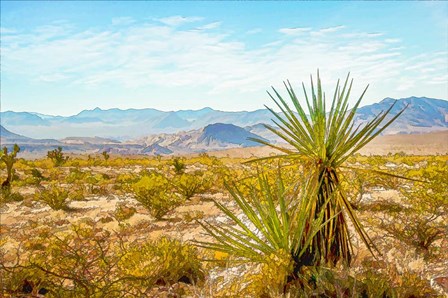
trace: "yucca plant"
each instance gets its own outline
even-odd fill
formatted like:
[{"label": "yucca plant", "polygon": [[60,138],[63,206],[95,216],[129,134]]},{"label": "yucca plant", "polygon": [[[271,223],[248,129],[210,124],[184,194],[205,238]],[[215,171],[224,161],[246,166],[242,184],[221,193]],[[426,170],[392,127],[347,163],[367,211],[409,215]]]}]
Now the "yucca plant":
[{"label": "yucca plant", "polygon": [[387,121],[384,120],[396,103],[365,124],[355,125],[355,115],[368,86],[364,90],[359,98],[350,110],[349,105],[349,100],[353,82],[348,75],[342,88],[338,80],[329,112],[327,114],[325,94],[322,89],[320,77],[318,72],[316,87],[311,76],[311,97],[309,97],[304,84],[302,84],[308,115],[295,93],[289,81],[284,84],[294,108],[290,107],[276,89],[272,87],[273,93],[267,92],[281,112],[277,112],[270,108],[266,107],[275,116],[273,120],[277,128],[265,124],[266,128],[289,144],[292,148],[284,148],[259,139],[252,139],[260,143],[280,150],[283,154],[275,157],[307,160],[307,166],[312,180],[321,182],[315,196],[308,198],[313,206],[310,210],[312,218],[316,218],[324,210],[324,222],[329,221],[322,229],[318,231],[312,241],[307,256],[312,255],[314,265],[318,265],[323,261],[327,264],[335,264],[339,261],[344,261],[349,266],[353,252],[347,222],[347,214],[350,219],[354,228],[369,250],[373,253],[376,249],[369,236],[363,228],[347,198],[340,187],[341,169],[345,168],[344,162],[378,135],[398,117],[403,113],[404,109]]},{"label": "yucca plant", "polygon": [[[271,186],[267,176],[259,173],[258,178],[258,189],[254,188],[249,197],[245,195],[234,185],[225,185],[239,208],[243,217],[237,215],[219,202],[215,201],[216,206],[231,220],[231,224],[214,225],[205,221],[200,224],[214,238],[215,242],[194,241],[198,246],[222,252],[234,257],[234,261],[262,263],[275,259],[279,264],[283,264],[284,283],[288,277],[295,279],[303,263],[300,262],[303,255],[307,250],[315,236],[326,224],[323,220],[325,215],[322,210],[319,214],[311,212],[314,207],[307,198],[315,195],[319,187],[311,181],[302,186],[295,193],[291,193],[284,185],[280,174],[277,175],[277,182],[275,186]],[[314,213],[316,217],[309,216]]]}]

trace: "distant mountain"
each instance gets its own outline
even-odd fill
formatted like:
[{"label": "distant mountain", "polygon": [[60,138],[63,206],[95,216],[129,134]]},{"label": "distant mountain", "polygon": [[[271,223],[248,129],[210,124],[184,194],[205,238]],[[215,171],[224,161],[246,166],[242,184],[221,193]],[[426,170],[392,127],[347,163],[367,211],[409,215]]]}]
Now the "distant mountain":
[{"label": "distant mountain", "polygon": [[37,156],[41,156],[49,150],[51,150],[62,144],[56,140],[52,139],[35,139],[20,135],[12,132],[0,125],[0,141],[1,147],[5,146],[11,150],[14,144],[18,144],[20,146],[21,150],[20,156],[23,157],[25,151],[28,156],[30,152],[38,152]]},{"label": "distant mountain", "polygon": [[172,153],[173,153],[173,151],[165,147],[160,146],[160,145],[156,143],[154,144],[153,144],[144,148],[144,149],[140,152],[144,154],[155,155],[168,155]]},{"label": "distant mountain", "polygon": [[19,112],[8,111],[0,113],[1,117],[1,125],[10,127],[17,126],[46,126],[50,124],[48,121],[43,119],[37,115],[31,113],[25,112]]},{"label": "distant mountain", "polygon": [[215,124],[211,124],[205,127],[202,132],[198,139],[198,143],[202,143],[206,146],[211,146],[212,144],[221,145],[226,146],[224,145],[231,144],[238,145],[242,147],[248,147],[259,146],[260,144],[253,141],[249,140],[249,138],[253,138],[264,139],[259,136],[248,131],[243,128],[230,124],[217,123]]},{"label": "distant mountain", "polygon": [[[205,108],[198,110],[184,110],[167,112],[154,109],[113,109],[103,110],[99,108],[91,110],[85,110],[75,115],[67,117],[46,115],[34,113],[8,111],[0,113],[1,119],[1,124],[18,133],[35,138],[56,138],[60,139],[73,136],[110,138],[122,141],[145,137],[149,135],[174,134],[183,131],[199,130],[215,123],[231,124],[241,127],[245,127],[248,132],[257,134],[268,139],[277,138],[271,133],[263,128],[262,123],[272,124],[271,120],[273,116],[268,110],[264,109],[253,111],[229,112],[219,111],[209,108]],[[390,115],[396,114],[400,109],[409,104],[407,110],[383,134],[411,133],[418,133],[448,129],[448,101],[423,97],[400,98]],[[388,109],[395,100],[391,98],[386,98],[380,102],[360,108],[356,116],[356,122],[361,123],[367,121],[380,112]]]},{"label": "distant mountain", "polygon": [[143,153],[169,154],[173,152],[178,153],[204,152],[212,150],[218,150],[230,148],[238,148],[245,147],[260,146],[260,144],[247,139],[254,138],[264,139],[261,137],[252,133],[241,127],[230,124],[217,123],[208,125],[202,129],[170,134],[161,134],[153,135],[131,142],[137,144],[143,144],[145,147]]},{"label": "distant mountain", "polygon": [[154,128],[160,129],[173,128],[182,128],[189,127],[191,123],[189,121],[182,118],[177,115],[176,112],[171,112],[173,113],[170,113],[154,126]]},{"label": "distant mountain", "polygon": [[[412,97],[408,98],[398,99],[389,116],[388,119],[395,115],[404,108],[407,107],[400,117],[398,117],[386,131],[387,134],[405,134],[429,132],[448,129],[448,101],[423,97]],[[356,121],[361,122],[365,122],[372,119],[376,115],[388,109],[395,101],[395,99],[389,98],[385,98],[381,102],[359,108],[356,117]]]},{"label": "distant mountain", "polygon": [[8,130],[2,126],[0,124],[0,134],[1,142],[2,144],[9,143],[14,143],[28,141],[33,139],[24,136],[13,133]]}]

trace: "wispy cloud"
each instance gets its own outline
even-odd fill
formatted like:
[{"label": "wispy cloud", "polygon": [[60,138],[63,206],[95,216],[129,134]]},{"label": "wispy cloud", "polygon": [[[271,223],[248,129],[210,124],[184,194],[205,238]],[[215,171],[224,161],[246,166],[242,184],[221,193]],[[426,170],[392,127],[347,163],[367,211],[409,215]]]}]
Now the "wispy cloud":
[{"label": "wispy cloud", "polygon": [[198,17],[187,17],[176,15],[178,16],[173,16],[162,18],[156,19],[160,22],[167,25],[172,26],[178,26],[186,23],[190,23],[199,21],[203,19],[204,18]]},{"label": "wispy cloud", "polygon": [[0,27],[0,34],[4,35],[5,34],[9,34],[16,33],[16,30],[4,27]]},{"label": "wispy cloud", "polygon": [[319,32],[324,33],[329,33],[338,31],[345,28],[345,26],[339,25],[341,26],[336,26],[332,27],[324,28],[320,30],[319,31]]},{"label": "wispy cloud", "polygon": [[[112,26],[103,30],[79,30],[68,24],[53,25],[37,28],[32,32],[21,33],[9,28],[10,33],[2,37],[2,72],[6,75],[39,82],[51,82],[94,87],[110,84],[131,88],[147,86],[180,87],[184,86],[202,88],[209,94],[217,94],[223,92],[244,93],[257,92],[272,84],[280,84],[281,80],[307,77],[319,67],[324,80],[330,81],[336,77],[342,77],[349,71],[360,81],[359,90],[369,82],[375,86],[373,96],[394,96],[394,92],[417,93],[446,83],[447,52],[427,53],[411,56],[403,54],[405,47],[400,40],[382,33],[354,32],[348,27],[340,26],[320,29],[304,28],[279,28],[280,38],[269,40],[257,47],[250,46],[223,29],[226,25],[219,22],[212,22],[196,27],[204,30],[193,30],[176,26],[203,20],[198,17],[173,16],[158,20],[163,24],[127,22],[128,26]],[[114,21],[124,22],[126,17]]]},{"label": "wispy cloud", "polygon": [[213,23],[209,23],[205,25],[198,27],[199,30],[209,30],[218,28],[221,24],[221,22],[211,22]]},{"label": "wispy cloud", "polygon": [[293,28],[283,28],[279,29],[279,32],[288,35],[296,35],[311,31],[311,28],[305,27],[295,27]]}]

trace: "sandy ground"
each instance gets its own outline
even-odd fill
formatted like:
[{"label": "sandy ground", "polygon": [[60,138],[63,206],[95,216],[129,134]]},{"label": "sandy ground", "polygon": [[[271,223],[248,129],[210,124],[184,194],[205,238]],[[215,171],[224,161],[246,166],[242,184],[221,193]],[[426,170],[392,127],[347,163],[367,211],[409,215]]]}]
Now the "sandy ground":
[{"label": "sandy ground", "polygon": [[[427,155],[448,154],[448,130],[445,131],[421,134],[403,135],[393,135],[379,136],[358,152],[364,155],[386,155],[389,153],[394,153],[403,152],[412,155]],[[272,154],[277,154],[279,151],[266,146],[261,147],[239,148],[230,149],[219,151],[209,152],[208,155],[219,157],[233,157],[244,158],[268,156]]]}]

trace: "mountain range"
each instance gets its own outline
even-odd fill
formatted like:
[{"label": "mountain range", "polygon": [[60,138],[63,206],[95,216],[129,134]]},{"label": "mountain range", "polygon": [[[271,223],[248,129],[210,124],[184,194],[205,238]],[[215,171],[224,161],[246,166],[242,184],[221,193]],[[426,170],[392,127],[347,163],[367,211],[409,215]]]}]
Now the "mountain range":
[{"label": "mountain range", "polygon": [[[130,109],[126,110],[114,109],[103,110],[99,108],[85,110],[75,115],[66,117],[27,112],[1,112],[1,138],[2,144],[20,143],[30,151],[40,151],[60,145],[73,152],[98,152],[103,149],[114,153],[151,154],[163,154],[197,152],[230,148],[254,146],[259,145],[247,139],[251,137],[262,138],[276,142],[280,140],[262,124],[271,124],[273,116],[269,110],[263,109],[250,112],[227,112],[206,108],[198,110],[185,110],[166,112],[153,109]],[[383,134],[400,134],[421,133],[448,129],[448,101],[423,97],[412,97],[395,100],[391,98],[386,98],[377,103],[359,108],[354,121],[361,124],[370,120],[382,111],[386,110],[395,102],[389,118],[407,106],[407,109]]]}]

